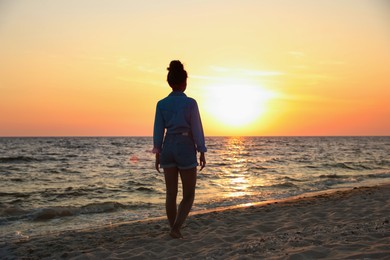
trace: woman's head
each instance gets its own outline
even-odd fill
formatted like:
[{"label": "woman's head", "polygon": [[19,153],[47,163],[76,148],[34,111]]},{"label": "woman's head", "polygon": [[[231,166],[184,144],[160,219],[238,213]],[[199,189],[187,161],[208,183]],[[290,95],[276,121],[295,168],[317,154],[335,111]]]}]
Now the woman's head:
[{"label": "woman's head", "polygon": [[182,63],[178,60],[173,60],[172,62],[171,60],[169,67],[167,68],[169,72],[168,71],[167,79],[168,83],[173,90],[180,90],[184,91],[186,86],[186,81],[188,76],[186,70],[185,72],[184,67]]}]

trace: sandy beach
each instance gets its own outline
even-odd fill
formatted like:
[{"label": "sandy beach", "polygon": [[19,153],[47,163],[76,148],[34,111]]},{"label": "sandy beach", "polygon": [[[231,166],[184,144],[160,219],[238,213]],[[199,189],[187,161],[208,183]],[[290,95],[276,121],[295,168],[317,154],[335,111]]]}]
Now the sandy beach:
[{"label": "sandy beach", "polygon": [[0,259],[173,259],[316,259],[320,258],[331,259],[390,259],[390,185],[363,187],[346,190],[341,190],[312,195],[307,194],[299,197],[234,208],[192,214],[188,219],[182,231],[186,239],[173,239],[169,237],[167,221],[163,218],[107,226],[89,230],[70,231],[39,237],[22,237],[18,240],[0,243]]}]

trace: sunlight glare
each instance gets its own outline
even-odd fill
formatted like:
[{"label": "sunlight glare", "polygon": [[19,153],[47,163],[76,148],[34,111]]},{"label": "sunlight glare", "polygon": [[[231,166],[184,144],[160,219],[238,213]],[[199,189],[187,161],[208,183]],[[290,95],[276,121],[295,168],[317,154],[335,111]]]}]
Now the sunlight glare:
[{"label": "sunlight glare", "polygon": [[267,101],[274,97],[274,93],[254,84],[240,83],[229,83],[231,84],[217,85],[213,85],[208,88],[208,95],[205,109],[217,120],[227,126],[238,127],[250,124],[259,118],[267,109],[266,105]]}]

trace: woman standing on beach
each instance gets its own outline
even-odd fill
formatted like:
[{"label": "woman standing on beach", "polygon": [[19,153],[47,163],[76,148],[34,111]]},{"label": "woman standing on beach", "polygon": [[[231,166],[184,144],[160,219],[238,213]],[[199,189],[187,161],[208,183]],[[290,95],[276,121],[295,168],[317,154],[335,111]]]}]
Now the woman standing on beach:
[{"label": "woman standing on beach", "polygon": [[[179,230],[190,212],[194,199],[197,174],[197,151],[200,152],[200,164],[201,170],[206,166],[205,153],[207,150],[205,144],[203,129],[197,103],[194,99],[188,97],[184,94],[187,84],[187,73],[184,69],[183,65],[178,59],[170,62],[167,79],[172,91],[168,96],[157,103],[154,125],[154,132],[153,136],[154,146],[153,151],[156,155],[155,168],[160,173],[159,167],[163,168],[164,172],[166,187],[166,212],[171,229],[170,236],[174,238],[183,238]],[[176,200],[178,189],[178,177],[180,174],[182,185],[183,197],[178,209],[176,204]],[[165,139],[164,134],[166,128]]]}]

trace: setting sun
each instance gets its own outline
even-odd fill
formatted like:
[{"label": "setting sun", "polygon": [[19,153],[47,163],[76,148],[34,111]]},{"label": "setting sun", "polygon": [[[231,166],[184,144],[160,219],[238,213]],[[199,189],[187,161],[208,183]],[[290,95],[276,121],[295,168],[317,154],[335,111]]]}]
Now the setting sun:
[{"label": "setting sun", "polygon": [[243,83],[231,83],[227,84],[210,86],[209,89],[208,95],[205,102],[205,109],[218,122],[231,127],[239,127],[248,125],[259,119],[267,110],[267,102],[275,96],[274,93],[253,84]]},{"label": "setting sun", "polygon": [[0,136],[152,136],[155,104],[170,93],[166,68],[171,60],[181,60],[188,73],[188,84],[185,94],[198,102],[205,134],[211,136],[371,135],[390,135],[390,89],[390,61],[389,6],[383,0],[301,1],[176,1],[111,1],[51,1],[47,0],[27,1],[4,0],[0,6]]}]

